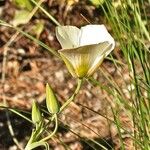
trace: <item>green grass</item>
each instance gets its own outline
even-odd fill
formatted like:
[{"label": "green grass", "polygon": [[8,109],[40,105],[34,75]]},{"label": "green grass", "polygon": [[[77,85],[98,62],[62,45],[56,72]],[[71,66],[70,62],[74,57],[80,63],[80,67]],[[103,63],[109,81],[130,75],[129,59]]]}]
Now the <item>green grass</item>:
[{"label": "green grass", "polygon": [[[124,98],[118,90],[116,90],[116,96],[114,95],[120,102],[127,111],[131,113],[133,119],[134,129],[135,130],[133,136],[134,136],[134,145],[135,149],[141,149],[146,150],[150,149],[150,85],[150,60],[149,62],[150,51],[145,43],[150,42],[150,32],[149,28],[150,20],[149,20],[145,9],[145,5],[149,1],[140,0],[142,1],[124,0],[120,0],[120,5],[116,8],[113,6],[114,2],[109,1],[105,1],[105,7],[103,4],[102,8],[114,35],[115,35],[116,41],[118,41],[126,63],[128,66],[128,70],[131,75],[131,79],[130,84],[134,85],[134,90],[130,92],[131,99],[130,100],[130,108],[126,102],[128,100]],[[116,114],[113,109],[115,121],[118,118]],[[118,133],[120,133],[120,128],[117,124]],[[124,149],[124,145],[122,142],[122,149]],[[115,84],[112,85],[117,88]],[[120,141],[122,139],[120,135]],[[139,142],[135,142],[135,140]],[[121,90],[123,89],[118,89]]]}]

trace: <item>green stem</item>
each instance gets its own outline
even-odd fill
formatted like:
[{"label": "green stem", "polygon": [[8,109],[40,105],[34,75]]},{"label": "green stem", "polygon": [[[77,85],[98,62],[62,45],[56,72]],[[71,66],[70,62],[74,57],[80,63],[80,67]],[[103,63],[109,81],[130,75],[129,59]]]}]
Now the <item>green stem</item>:
[{"label": "green stem", "polygon": [[40,146],[43,146],[47,149],[45,150],[49,150],[49,146],[48,143],[44,142],[35,142],[33,143],[24,149],[27,150],[31,150]]},{"label": "green stem", "polygon": [[30,148],[29,148],[32,143],[33,143],[34,139],[34,137],[35,131],[32,131],[32,133],[28,142],[26,146],[25,145],[25,150],[30,150]]},{"label": "green stem", "polygon": [[55,124],[55,128],[53,132],[49,135],[38,142],[43,142],[51,138],[52,138],[53,134],[54,136],[58,128],[58,121],[57,114],[54,114]]},{"label": "green stem", "polygon": [[46,11],[46,9],[44,9],[44,8],[39,5],[41,4],[38,4],[35,0],[31,0],[39,9],[40,7],[40,10],[44,12],[57,26],[60,26],[60,24],[51,14]]},{"label": "green stem", "polygon": [[[45,141],[49,139],[54,135],[55,135],[56,132],[58,127],[58,121],[57,114],[54,114],[55,124],[55,128],[53,132],[49,135],[41,140],[37,142],[36,142],[38,138],[36,138],[40,135],[38,135],[39,131],[37,130],[32,132],[30,139],[27,144],[25,148],[25,150],[31,150],[32,149],[46,144]],[[38,127],[39,129],[42,127]]]},{"label": "green stem", "polygon": [[[60,113],[74,100],[77,94],[78,94],[82,84],[83,80],[84,79],[78,79],[78,83],[74,93],[73,94],[62,106],[60,109],[59,113]],[[42,143],[51,138],[52,138],[53,134],[54,136],[58,128],[58,121],[57,114],[54,114],[51,119],[51,121],[55,120],[55,128],[53,132],[51,134],[44,138],[39,141],[38,142],[41,143]],[[40,144],[37,145],[37,142],[36,142],[32,143],[34,140],[34,133],[33,132],[31,136],[32,136],[29,141],[26,147],[26,150],[28,150],[28,148],[32,148],[37,146],[35,145],[39,146]]]},{"label": "green stem", "polygon": [[[74,92],[70,98],[62,105],[58,113],[59,114],[73,101],[78,93],[81,87],[83,80],[84,79],[78,79],[77,87],[76,88]],[[45,127],[44,127],[46,131],[46,128],[50,123],[51,122],[54,120],[55,116],[55,115],[56,114],[52,115],[51,120],[47,123]]]},{"label": "green stem", "polygon": [[[51,134],[37,142],[32,143],[33,140],[34,142],[34,133],[32,133],[32,136],[27,145],[25,149],[27,150],[32,148],[32,149],[36,147],[42,145],[40,144],[51,138],[54,136],[58,128],[58,121],[57,114],[54,114],[51,119],[52,122],[54,118],[55,122],[55,128],[53,132]],[[74,100],[76,96],[79,92],[83,81],[83,79],[78,79],[78,83],[74,93],[73,94],[62,106],[60,109],[59,113],[60,113]]]},{"label": "green stem", "polygon": [[78,79],[78,82],[77,87],[75,91],[71,97],[61,106],[59,113],[60,113],[73,101],[78,93],[79,93],[79,91],[83,82],[83,79]]},{"label": "green stem", "polygon": [[6,108],[8,107],[5,108],[12,112],[23,118],[32,124],[33,124],[32,120],[31,120],[27,117],[24,115],[23,115],[18,111],[14,109],[10,108]]}]

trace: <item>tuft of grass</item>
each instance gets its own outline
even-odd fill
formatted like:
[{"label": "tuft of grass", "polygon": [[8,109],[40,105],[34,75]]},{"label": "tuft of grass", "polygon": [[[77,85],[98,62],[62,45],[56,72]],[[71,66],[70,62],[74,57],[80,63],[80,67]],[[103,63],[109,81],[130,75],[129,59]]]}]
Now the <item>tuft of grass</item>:
[{"label": "tuft of grass", "polygon": [[[133,85],[133,89],[129,90],[130,98],[129,100],[124,98],[124,96],[119,92],[124,89],[119,88],[114,82],[113,78],[108,78],[112,84],[112,90],[114,89],[116,93],[113,97],[122,105],[125,110],[131,114],[131,121],[133,121],[133,134],[134,138],[133,140],[135,149],[141,149],[145,150],[150,148],[150,62],[149,60],[150,56],[150,52],[147,45],[150,41],[150,34],[149,26],[150,22],[145,9],[145,4],[149,2],[145,0],[138,1],[138,0],[132,1],[134,0],[128,0],[124,1],[124,0],[112,1],[109,0],[104,2],[106,3],[100,7],[102,8],[114,35],[115,35],[116,41],[118,42],[121,49],[120,54],[122,51],[124,60],[128,67],[128,70],[130,74],[130,85]],[[119,133],[120,133],[119,117],[115,112],[114,107],[112,110],[114,115],[114,119],[117,123],[116,125]],[[125,149],[125,145],[122,139],[121,134],[119,134],[121,145],[121,149]],[[119,68],[118,64],[115,64],[116,68]],[[115,3],[118,3],[118,6],[116,7]]]}]

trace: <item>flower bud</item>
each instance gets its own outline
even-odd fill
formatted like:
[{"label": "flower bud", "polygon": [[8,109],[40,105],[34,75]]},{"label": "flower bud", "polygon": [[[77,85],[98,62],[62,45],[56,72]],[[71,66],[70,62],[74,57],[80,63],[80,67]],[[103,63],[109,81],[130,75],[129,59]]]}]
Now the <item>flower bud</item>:
[{"label": "flower bud", "polygon": [[38,105],[37,102],[33,101],[32,106],[32,120],[34,124],[38,123],[42,120],[42,116]]},{"label": "flower bud", "polygon": [[47,82],[46,89],[46,104],[47,108],[50,113],[55,114],[59,112],[59,107],[57,99],[52,89]]}]

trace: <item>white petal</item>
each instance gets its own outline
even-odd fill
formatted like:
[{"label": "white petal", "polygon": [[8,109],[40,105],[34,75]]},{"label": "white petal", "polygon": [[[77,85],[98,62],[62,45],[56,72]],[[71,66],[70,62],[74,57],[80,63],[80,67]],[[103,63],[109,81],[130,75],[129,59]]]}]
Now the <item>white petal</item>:
[{"label": "white petal", "polygon": [[92,75],[95,71],[101,64],[106,56],[112,51],[112,44],[111,44],[108,42],[104,42],[96,45],[98,46],[94,48],[98,49],[96,50],[100,50],[99,51],[93,60],[93,62],[87,74],[88,76]]},{"label": "white petal", "polygon": [[102,62],[106,55],[110,53],[112,49],[112,44],[109,44],[109,42],[103,42],[103,43],[91,45],[82,46],[77,48],[69,49],[65,49],[59,50],[59,53],[68,61],[64,61],[68,63],[69,63],[69,71],[70,69],[70,65],[72,68],[70,72],[73,74],[72,71],[74,70],[74,75],[75,73],[77,77],[87,77],[93,74],[94,72],[99,66]]},{"label": "white petal", "polygon": [[56,27],[56,36],[63,49],[67,48],[71,48],[78,47],[79,45],[80,29],[76,28],[78,27],[72,26],[60,26]]},{"label": "white petal", "polygon": [[96,44],[101,43],[106,41],[110,43],[111,45],[112,43],[112,49],[114,48],[115,44],[114,40],[110,34],[108,32],[105,26],[103,25],[87,25],[81,28],[80,44],[80,46],[87,45]]}]

